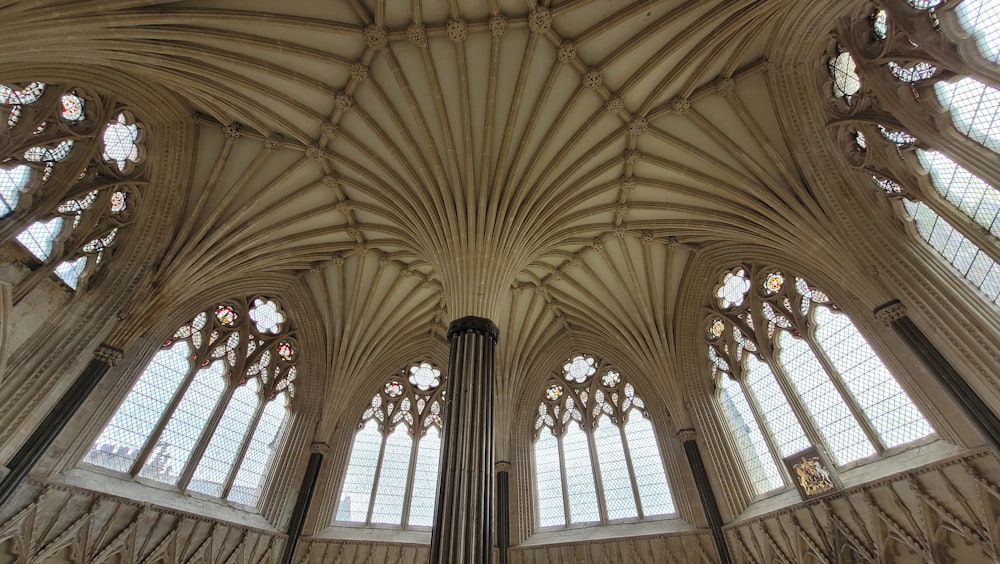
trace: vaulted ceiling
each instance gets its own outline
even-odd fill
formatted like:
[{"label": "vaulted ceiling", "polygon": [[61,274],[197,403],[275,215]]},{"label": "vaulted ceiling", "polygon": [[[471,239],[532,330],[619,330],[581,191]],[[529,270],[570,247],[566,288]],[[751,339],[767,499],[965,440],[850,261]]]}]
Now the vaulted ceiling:
[{"label": "vaulted ceiling", "polygon": [[[729,241],[793,248],[806,236],[796,227],[824,220],[808,188],[766,75],[777,37],[812,7],[809,0],[527,1],[523,0],[167,1],[104,0],[87,2],[42,0],[2,5],[9,41],[40,45],[38,52],[14,50],[10,57],[23,62],[47,57],[170,93],[189,105],[197,125],[196,157],[171,246],[160,266],[161,288],[219,276],[250,278],[261,272],[292,272],[309,288],[325,328],[331,394],[338,394],[360,374],[373,374],[422,355],[444,361],[442,336],[450,320],[466,315],[488,316],[500,325],[499,371],[502,389],[518,390],[576,349],[598,349],[626,368],[650,375],[669,373],[675,345],[673,319],[687,267],[700,248]],[[682,397],[677,380],[663,377],[651,384],[678,405]]]}]

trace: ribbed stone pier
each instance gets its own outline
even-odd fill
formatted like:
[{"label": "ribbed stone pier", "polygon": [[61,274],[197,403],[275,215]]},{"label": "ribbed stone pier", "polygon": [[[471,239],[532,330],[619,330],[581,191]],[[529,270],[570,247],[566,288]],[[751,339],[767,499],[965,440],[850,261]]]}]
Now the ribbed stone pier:
[{"label": "ribbed stone pier", "polygon": [[433,564],[489,564],[492,544],[494,453],[493,423],[494,417],[495,350],[499,334],[497,326],[488,319],[469,316],[453,321],[448,331],[450,347],[441,454],[441,468],[429,562]]}]

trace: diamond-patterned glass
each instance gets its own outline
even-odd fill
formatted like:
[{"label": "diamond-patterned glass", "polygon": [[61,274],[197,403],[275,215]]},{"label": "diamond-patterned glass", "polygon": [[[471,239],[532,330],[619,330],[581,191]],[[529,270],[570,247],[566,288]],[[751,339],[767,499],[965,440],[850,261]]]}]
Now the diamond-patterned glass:
[{"label": "diamond-patterned glass", "polygon": [[539,526],[544,527],[564,525],[566,521],[564,513],[562,484],[559,457],[558,440],[549,429],[543,428],[534,446],[536,483],[539,519]]},{"label": "diamond-patterned glass", "polygon": [[265,474],[270,465],[274,451],[277,446],[279,434],[284,424],[287,415],[286,394],[282,393],[266,403],[260,419],[251,439],[227,497],[229,501],[255,506],[259,500]]},{"label": "diamond-patterned glass", "polygon": [[762,494],[781,487],[784,485],[780,472],[771,454],[764,436],[743,393],[739,384],[723,374],[720,379],[720,401],[726,420],[750,478],[758,494]]},{"label": "diamond-patterned glass", "polygon": [[670,489],[666,477],[659,449],[657,445],[651,421],[634,411],[624,427],[644,517],[672,514],[675,510]]},{"label": "diamond-patterned glass", "polygon": [[585,432],[576,425],[570,424],[562,439],[563,443],[563,452],[566,470],[567,493],[570,511],[569,523],[599,522],[600,518],[598,510],[594,478],[591,463],[591,455],[590,450]]},{"label": "diamond-patterned glass", "polygon": [[1000,63],[1000,4],[993,0],[964,0],[958,4],[956,11],[960,24],[967,30],[975,34],[979,49],[985,59],[995,63]]},{"label": "diamond-patterned glass", "polygon": [[953,161],[946,155],[940,152],[919,150],[917,154],[922,165],[931,172],[934,187],[951,203],[963,213],[994,235],[1000,238],[1000,192]]},{"label": "diamond-patterned glass", "polygon": [[875,454],[875,449],[865,435],[859,423],[850,411],[844,399],[839,393],[826,372],[804,339],[798,338],[783,332],[777,339],[781,348],[778,357],[788,377],[824,439],[836,464],[841,465]]},{"label": "diamond-patterned glass", "polygon": [[[149,363],[111,420],[97,438],[83,461],[121,472],[128,472],[177,390],[181,385],[192,366],[188,356],[191,352],[190,344],[185,341],[174,344],[171,348],[159,351]],[[158,455],[155,450],[152,456]]]},{"label": "diamond-patterned glass", "polygon": [[593,433],[597,459],[600,472],[602,491],[605,500],[607,511],[607,519],[612,520],[637,517],[638,515],[624,450],[619,429],[606,417],[601,417]]},{"label": "diamond-patterned glass", "polygon": [[932,434],[933,430],[909,397],[845,314],[834,312],[826,308],[816,308],[814,319],[817,325],[816,340],[833,365],[878,434],[885,447],[894,447]]},{"label": "diamond-patterned glass", "polygon": [[787,399],[768,364],[751,355],[747,358],[744,376],[746,383],[770,433],[774,439],[782,458],[809,448],[810,444]]},{"label": "diamond-patterned glass", "polygon": [[41,261],[45,261],[51,253],[54,240],[61,230],[63,223],[63,219],[57,217],[44,221],[37,221],[31,224],[17,235],[16,239],[29,251]]},{"label": "diamond-patterned glass", "polygon": [[386,437],[380,473],[377,486],[371,522],[375,523],[400,525],[403,505],[406,494],[407,479],[410,464],[412,439],[405,425],[399,425]]},{"label": "diamond-patterned glass", "polygon": [[78,257],[77,259],[69,261],[64,261],[57,266],[54,271],[56,275],[60,278],[71,288],[75,290],[78,287],[79,279],[82,275],[87,262],[87,257]]},{"label": "diamond-patterned glass", "polygon": [[382,438],[377,425],[374,421],[368,421],[363,428],[356,433],[337,510],[335,516],[335,521],[346,521],[360,523],[366,522],[376,468],[382,443]]},{"label": "diamond-patterned glass", "polygon": [[27,183],[30,176],[31,169],[26,165],[20,165],[10,168],[0,168],[0,217],[4,217],[12,213],[18,203],[20,195],[20,191]]},{"label": "diamond-patterned glass", "polygon": [[994,151],[1000,152],[1000,91],[971,78],[965,78],[952,82],[941,81],[935,84],[935,90],[942,105],[950,111],[952,119],[958,131]]},{"label": "diamond-patterned glass", "polygon": [[904,200],[904,204],[908,212],[914,220],[918,233],[968,280],[982,291],[991,302],[1000,303],[1000,266],[945,220],[923,203]]},{"label": "diamond-patterned glass", "polygon": [[408,521],[409,526],[429,527],[433,525],[434,508],[438,482],[440,445],[440,435],[438,429],[432,425],[428,430],[426,435],[419,440],[417,453],[413,487],[411,493],[410,511]]},{"label": "diamond-patterned glass", "polygon": [[198,370],[159,438],[156,448],[146,461],[141,471],[140,476],[171,484],[176,484],[196,443],[205,429],[208,421],[214,411],[227,384],[224,374],[225,367],[220,361]]},{"label": "diamond-patterned glass", "polygon": [[223,488],[236,462],[239,451],[253,421],[259,402],[257,379],[250,379],[243,385],[237,387],[226,406],[222,416],[214,430],[189,484],[188,489],[216,497],[221,496]]}]

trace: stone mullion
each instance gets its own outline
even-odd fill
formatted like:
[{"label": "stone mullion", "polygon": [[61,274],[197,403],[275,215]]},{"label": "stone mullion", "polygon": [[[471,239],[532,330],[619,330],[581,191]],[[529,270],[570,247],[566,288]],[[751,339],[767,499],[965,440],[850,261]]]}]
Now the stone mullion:
[{"label": "stone mullion", "polygon": [[369,498],[365,522],[366,525],[370,525],[374,509],[374,504],[378,488],[378,485],[383,464],[385,451],[388,435],[391,429],[386,428],[381,434],[380,452],[376,464],[375,473],[373,477],[372,488]]},{"label": "stone mullion", "polygon": [[[624,419],[621,424],[617,425],[619,431],[625,457],[626,464],[629,474],[630,482],[635,500],[638,518],[643,519],[644,513],[641,500],[630,449],[625,430]],[[662,464],[662,455],[661,457],[661,466]]]},{"label": "stone mullion", "polygon": [[[176,390],[172,398],[133,463],[128,473],[132,477],[137,476],[155,447],[164,430],[194,379],[201,368],[192,359],[188,358],[190,367],[184,381]],[[149,365],[148,362],[139,377],[140,379]],[[134,390],[135,383],[131,386]]]},{"label": "stone mullion", "polygon": [[568,482],[567,478],[563,440],[563,436],[561,434],[557,439],[559,463],[560,463],[560,476],[562,485],[564,513],[564,525],[567,526],[571,523],[571,518],[569,500]]},{"label": "stone mullion", "polygon": [[415,479],[417,456],[418,458],[420,438],[419,431],[411,428],[412,436],[411,447],[405,492],[403,503],[401,519],[401,528],[407,529],[412,498],[413,486]]},{"label": "stone mullion", "polygon": [[254,415],[234,459],[234,463],[230,471],[219,497],[223,499],[227,498],[239,469],[242,462],[246,454],[253,436],[258,426],[267,402],[266,398],[259,394],[259,403]]},{"label": "stone mullion", "polygon": [[877,432],[848,388],[838,372],[815,339],[815,326],[810,326],[803,338],[808,344],[813,354],[823,367],[828,377],[840,395],[878,454],[884,453],[885,448]]},{"label": "stone mullion", "polygon": [[[782,461],[780,448],[776,441],[774,436],[766,422],[766,420],[761,412],[759,404],[751,388],[746,382],[745,378],[738,382],[742,391],[749,404],[755,420],[763,434],[771,455],[773,461],[779,470],[784,486],[788,485],[788,477]],[[759,494],[756,490],[756,486],[751,483],[750,488],[755,495]],[[721,377],[728,377],[724,373]],[[742,461],[742,452],[740,457]]]},{"label": "stone mullion", "polygon": [[[829,457],[826,443],[819,431],[815,426],[807,409],[801,401],[784,368],[773,357],[768,357],[767,362],[783,393],[805,434],[808,440],[814,444],[826,462]],[[788,338],[794,338],[791,334]]]},{"label": "stone mullion", "polygon": [[215,407],[212,414],[202,429],[198,439],[179,478],[177,486],[180,491],[185,491],[218,425],[238,385],[230,381]]},{"label": "stone mullion", "polygon": [[604,488],[603,479],[597,457],[598,455],[593,432],[593,427],[591,427],[585,432],[589,453],[589,460],[592,470],[595,486],[596,499],[598,504],[600,523],[605,525],[608,521],[607,505],[604,495]]}]

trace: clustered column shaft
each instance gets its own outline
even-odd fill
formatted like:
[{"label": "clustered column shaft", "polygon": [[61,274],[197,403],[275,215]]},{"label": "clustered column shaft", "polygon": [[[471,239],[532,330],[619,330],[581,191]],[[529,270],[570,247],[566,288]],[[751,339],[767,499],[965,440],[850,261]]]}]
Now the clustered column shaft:
[{"label": "clustered column shaft", "polygon": [[492,541],[494,450],[493,424],[494,416],[495,350],[499,332],[495,324],[486,318],[465,317],[452,322],[448,332],[450,348],[441,455],[441,468],[429,559],[431,564],[486,564],[491,561]]},{"label": "clustered column shaft", "polygon": [[716,498],[712,489],[708,474],[700,453],[696,440],[696,434],[694,430],[689,428],[680,430],[678,434],[681,440],[688,460],[703,509],[722,564],[730,564],[732,560],[722,529],[723,521]]}]

